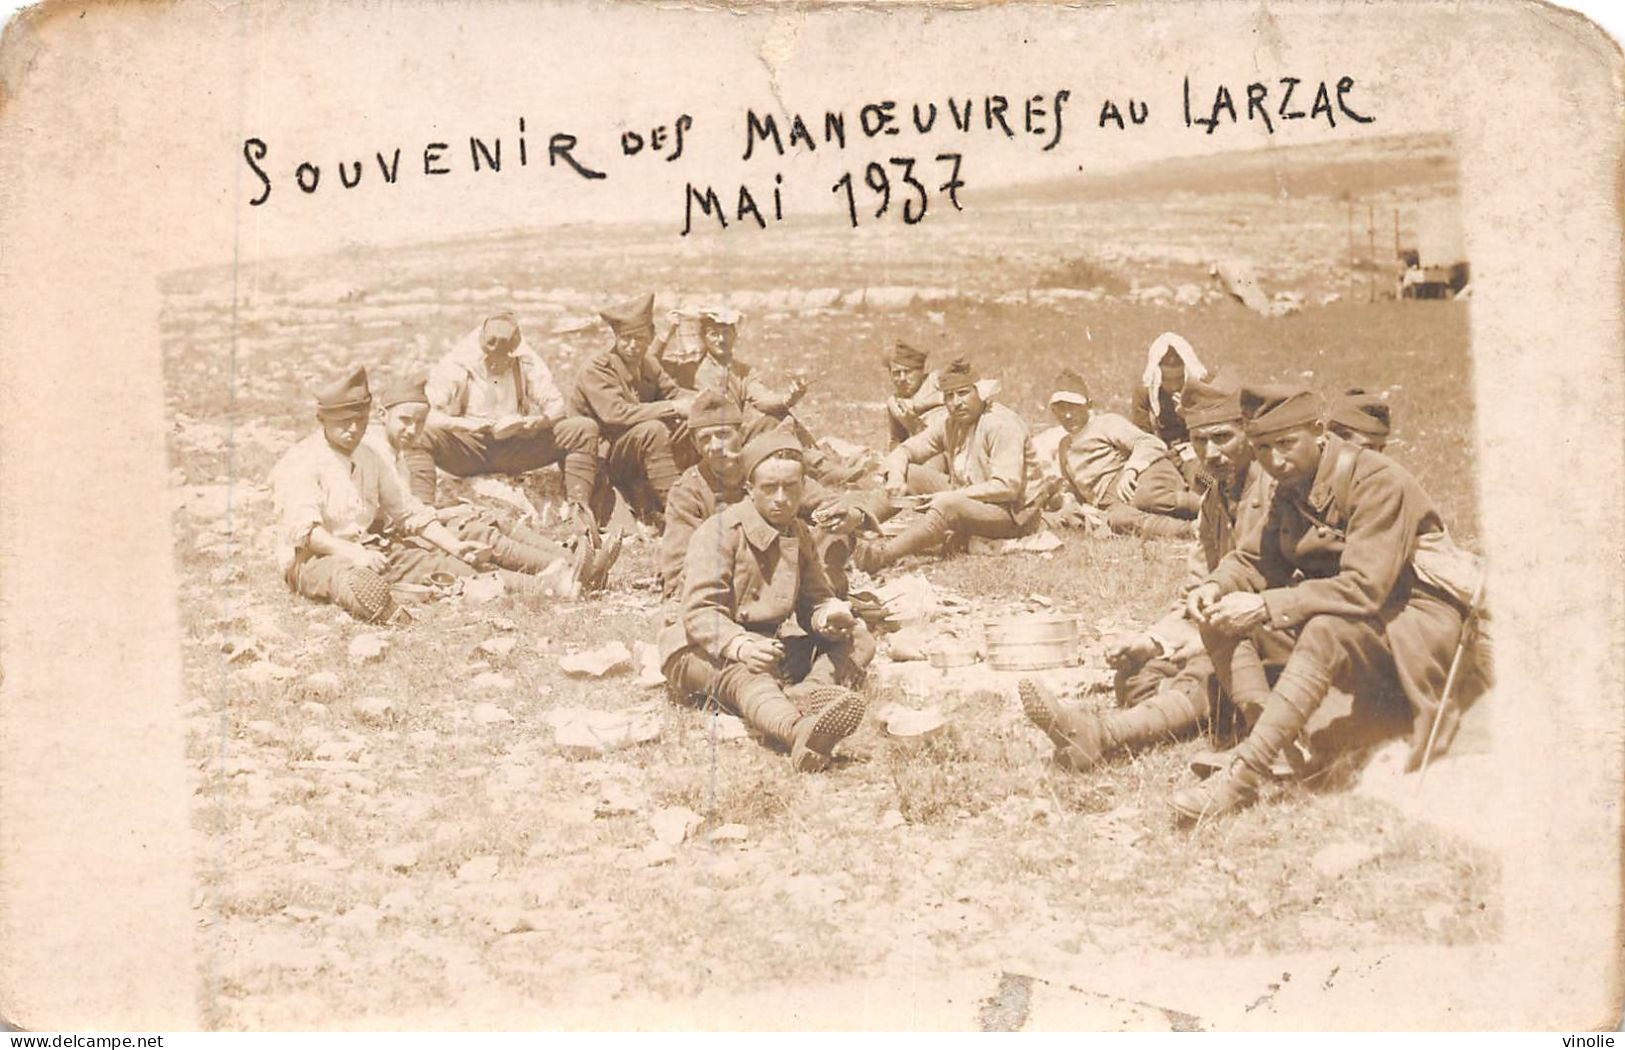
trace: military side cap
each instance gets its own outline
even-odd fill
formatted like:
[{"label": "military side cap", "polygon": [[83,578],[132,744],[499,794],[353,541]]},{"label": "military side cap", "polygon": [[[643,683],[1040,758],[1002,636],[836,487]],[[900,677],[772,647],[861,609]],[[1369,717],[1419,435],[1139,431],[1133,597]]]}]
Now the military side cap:
[{"label": "military side cap", "polygon": [[739,426],[743,424],[743,411],[739,405],[717,389],[703,389],[694,396],[688,415],[689,426],[695,430],[710,427],[728,425]]},{"label": "military side cap", "polygon": [[804,451],[802,447],[791,435],[779,430],[772,430],[758,436],[747,443],[741,453],[741,466],[746,480],[750,478],[757,466],[770,457],[786,453],[794,453],[794,458],[799,461],[803,460]]},{"label": "military side cap", "polygon": [[1334,423],[1353,431],[1379,438],[1387,438],[1391,429],[1390,406],[1378,396],[1358,388],[1354,388],[1333,399],[1327,413],[1327,423]]},{"label": "military side cap", "polygon": [[968,359],[962,356],[955,359],[940,372],[938,382],[939,388],[944,394],[970,387],[975,386],[978,378],[974,369]]},{"label": "military side cap", "polygon": [[617,335],[632,335],[646,330],[654,331],[653,314],[654,294],[650,293],[601,310],[600,315],[603,319]]},{"label": "military side cap", "polygon": [[371,396],[365,367],[357,367],[350,374],[314,391],[318,410],[327,411],[369,407],[371,403]]},{"label": "military side cap", "polygon": [[382,408],[387,409],[399,404],[420,402],[427,405],[426,380],[421,377],[413,379],[397,377],[381,387],[377,400]]},{"label": "military side cap", "polygon": [[1189,380],[1184,390],[1182,404],[1182,416],[1187,427],[1192,429],[1220,424],[1241,422],[1243,416],[1239,389],[1217,381],[1209,382]]},{"label": "military side cap", "polygon": [[1060,373],[1054,383],[1053,391],[1049,399],[1049,404],[1066,403],[1087,407],[1091,402],[1090,394],[1086,383],[1082,376],[1074,370],[1066,369]]},{"label": "military side cap", "polygon": [[1319,399],[1306,388],[1290,385],[1272,385],[1253,387],[1243,387],[1238,395],[1246,432],[1250,438],[1264,437],[1286,430],[1315,423],[1321,419],[1321,407]]},{"label": "military side cap", "polygon": [[901,340],[897,340],[886,357],[890,363],[913,369],[923,368],[927,359],[926,353]]}]

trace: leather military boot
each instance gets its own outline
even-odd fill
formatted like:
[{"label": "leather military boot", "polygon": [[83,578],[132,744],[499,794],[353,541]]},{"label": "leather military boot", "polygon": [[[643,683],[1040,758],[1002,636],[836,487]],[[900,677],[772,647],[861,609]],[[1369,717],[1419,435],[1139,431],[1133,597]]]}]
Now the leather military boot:
[{"label": "leather military boot", "polygon": [[1030,721],[1045,733],[1055,745],[1054,763],[1071,772],[1083,772],[1099,764],[1106,755],[1108,745],[1101,718],[1092,711],[1065,708],[1041,683],[1031,679],[1020,679],[1018,690],[1024,712]]},{"label": "leather military boot", "polygon": [[838,686],[820,685],[807,690],[805,697],[810,712],[796,722],[790,759],[798,772],[817,772],[827,768],[834,747],[858,728],[865,712],[865,701],[858,694]]},{"label": "leather military boot", "polygon": [[1227,767],[1204,780],[1177,790],[1170,797],[1169,804],[1180,824],[1191,824],[1216,817],[1248,806],[1255,801],[1262,779],[1261,775],[1238,759],[1232,761]]},{"label": "leather military boot", "polygon": [[594,552],[582,584],[583,593],[591,593],[604,590],[607,585],[609,573],[622,551],[623,537],[619,529],[615,529],[611,534],[609,539]]}]

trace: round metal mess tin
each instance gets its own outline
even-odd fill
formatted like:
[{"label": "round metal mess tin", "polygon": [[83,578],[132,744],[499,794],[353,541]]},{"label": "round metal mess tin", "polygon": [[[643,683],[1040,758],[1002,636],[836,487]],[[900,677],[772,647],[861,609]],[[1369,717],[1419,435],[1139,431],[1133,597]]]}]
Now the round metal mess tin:
[{"label": "round metal mess tin", "polygon": [[1038,670],[1076,665],[1079,661],[1078,648],[1078,621],[1074,616],[1040,616],[1034,615],[987,621],[984,625],[988,663],[997,670]]}]

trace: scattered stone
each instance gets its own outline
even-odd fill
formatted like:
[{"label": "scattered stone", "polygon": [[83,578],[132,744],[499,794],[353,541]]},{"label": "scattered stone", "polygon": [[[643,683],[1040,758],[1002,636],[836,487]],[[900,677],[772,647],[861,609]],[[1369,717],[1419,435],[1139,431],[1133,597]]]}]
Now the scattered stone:
[{"label": "scattered stone", "polygon": [[745,842],[749,836],[749,829],[746,825],[735,823],[718,826],[706,835],[707,840],[713,842]]},{"label": "scattered stone", "polygon": [[593,812],[595,816],[601,818],[628,815],[636,812],[643,806],[643,800],[623,785],[612,783],[603,786],[595,803]]},{"label": "scattered stone", "polygon": [[901,738],[913,738],[926,736],[942,728],[946,721],[939,708],[914,709],[895,703],[890,703],[875,711],[875,716],[885,727],[889,735]]},{"label": "scattered stone", "polygon": [[338,779],[337,783],[343,789],[360,794],[372,794],[377,792],[378,784],[372,779],[354,772],[344,772]]},{"label": "scattered stone", "polygon": [[319,762],[342,762],[355,763],[366,749],[366,742],[341,738],[329,740],[312,750],[312,758]]},{"label": "scattered stone", "polygon": [[364,633],[353,638],[348,647],[349,660],[358,665],[376,662],[383,658],[388,648],[388,641],[383,635],[375,633]]},{"label": "scattered stone", "polygon": [[463,579],[461,594],[465,601],[475,604],[483,604],[503,595],[506,589],[499,575],[495,573],[486,573]]},{"label": "scattered stone", "polygon": [[626,746],[651,742],[660,736],[661,724],[658,716],[652,712],[614,712],[572,707],[551,710],[545,720],[554,728],[556,746],[572,757],[591,757]]},{"label": "scattered stone", "polygon": [[513,688],[515,682],[511,677],[487,670],[475,676],[470,680],[470,684],[474,689],[491,690],[507,690]]},{"label": "scattered stone", "polygon": [[476,648],[479,653],[491,659],[498,660],[507,658],[513,651],[517,644],[517,638],[512,636],[490,638],[480,643]]},{"label": "scattered stone", "polygon": [[659,840],[648,844],[641,850],[628,855],[627,867],[654,867],[672,863],[676,857],[675,849]]},{"label": "scattered stone", "polygon": [[329,708],[324,704],[313,700],[304,702],[300,706],[300,711],[309,716],[318,719],[326,719],[330,714]]},{"label": "scattered stone", "polygon": [[504,617],[493,617],[489,622],[491,627],[495,630],[507,632],[511,632],[517,630],[517,623],[511,619]]},{"label": "scattered stone", "polygon": [[883,830],[892,830],[903,826],[907,823],[900,811],[896,809],[890,809],[883,814],[880,820],[880,825]]},{"label": "scattered stone", "polygon": [[1315,853],[1310,862],[1318,874],[1329,879],[1337,879],[1353,871],[1378,855],[1379,850],[1369,844],[1349,842],[1327,845]]},{"label": "scattered stone", "polygon": [[497,857],[490,855],[478,855],[465,862],[457,869],[456,878],[463,882],[485,882],[494,879],[498,870],[499,862]]},{"label": "scattered stone", "polygon": [[482,725],[490,725],[504,723],[513,721],[513,717],[506,709],[487,702],[482,702],[475,705],[470,714],[471,719],[476,723]]},{"label": "scattered stone", "polygon": [[281,743],[287,738],[284,730],[274,723],[267,720],[255,720],[247,723],[244,728],[255,741],[264,744]]},{"label": "scattered stone", "polygon": [[717,712],[711,718],[710,726],[717,742],[727,742],[749,739],[749,732],[744,722],[739,717]]},{"label": "scattered stone", "polygon": [[358,699],[352,705],[352,710],[358,720],[370,724],[386,724],[394,719],[396,712],[392,701],[386,698],[371,696]]},{"label": "scattered stone", "polygon": [[573,676],[597,678],[630,670],[633,665],[633,655],[623,642],[616,640],[593,649],[578,653],[573,653],[560,658],[559,666],[565,673]]},{"label": "scattered stone", "polygon": [[379,901],[379,908],[386,913],[398,913],[408,911],[416,902],[415,894],[410,887],[401,887],[383,896]]},{"label": "scattered stone", "polygon": [[282,910],[282,915],[296,922],[306,922],[313,921],[321,916],[319,912],[305,907],[289,905]]},{"label": "scattered stone", "polygon": [[637,670],[637,684],[644,688],[659,688],[665,686],[665,678],[661,671],[658,647],[646,642],[640,641],[635,643],[634,648]]},{"label": "scattered stone", "polygon": [[380,921],[384,914],[378,909],[368,905],[361,905],[350,909],[333,921],[332,926],[357,932],[367,936],[375,935]]},{"label": "scattered stone", "polygon": [[296,670],[268,661],[254,662],[241,672],[240,676],[242,681],[258,685],[265,685],[287,681],[297,674]]},{"label": "scattered stone", "polygon": [[313,697],[325,700],[333,699],[339,695],[342,689],[342,681],[337,673],[330,671],[319,671],[306,676],[301,683],[304,691]]},{"label": "scattered stone", "polygon": [[658,841],[672,847],[679,845],[703,822],[700,815],[685,807],[668,807],[656,811],[648,819]]}]

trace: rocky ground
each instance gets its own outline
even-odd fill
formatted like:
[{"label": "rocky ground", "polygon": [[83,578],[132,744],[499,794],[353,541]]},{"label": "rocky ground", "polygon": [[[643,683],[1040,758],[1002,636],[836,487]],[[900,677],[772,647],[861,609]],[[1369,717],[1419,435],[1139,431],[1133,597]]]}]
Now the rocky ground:
[{"label": "rocky ground", "polygon": [[[196,768],[197,907],[208,1022],[226,1028],[383,1025],[424,1013],[536,1025],[602,1003],[680,1003],[709,990],[940,979],[969,971],[1042,973],[1082,954],[1158,950],[1194,956],[1407,944],[1462,945],[1496,938],[1501,922],[1495,854],[1364,793],[1287,788],[1243,816],[1191,834],[1173,829],[1163,807],[1194,744],[1176,745],[1085,777],[1056,773],[1001,675],[885,663],[870,690],[872,716],[826,775],[798,776],[730,719],[672,706],[650,676],[647,657],[658,614],[652,543],[634,538],[603,598],[555,605],[474,593],[422,607],[417,623],[385,632],[291,597],[275,574],[266,471],[309,426],[308,381],[354,361],[386,371],[418,369],[492,307],[511,306],[565,379],[604,336],[586,325],[599,299],[659,289],[663,305],[726,289],[749,313],[739,349],[771,378],[801,368],[814,380],[806,417],[813,430],[872,446],[883,441],[881,347],[897,336],[970,351],[1005,383],[1001,397],[1040,427],[1047,381],[1063,364],[1078,368],[1121,410],[1150,338],[1172,328],[1235,375],[1387,390],[1400,432],[1392,451],[1412,467],[1465,539],[1476,534],[1464,305],[1360,302],[1363,272],[1340,252],[1342,203],[1258,196],[1239,208],[1222,196],[1164,209],[1085,206],[1024,220],[1018,202],[985,221],[1003,237],[934,235],[884,250],[820,229],[784,231],[747,275],[722,262],[673,266],[666,234],[618,230],[419,247],[367,257],[291,260],[237,276],[176,275],[164,317],[191,756]],[[1111,702],[1099,635],[1154,616],[1177,586],[1179,544],[1071,534],[1056,549],[903,565],[889,580],[936,597],[938,627],[1028,608],[1075,614],[1082,624],[1083,665],[1054,684],[1087,703]],[[1291,266],[1258,267],[1301,311],[1266,318],[1206,284],[1206,259],[1243,245],[1270,254],[1292,244]],[[1095,274],[1087,287],[1039,286],[1043,273]],[[1152,1009],[1152,1026],[1186,1023]]]}]

